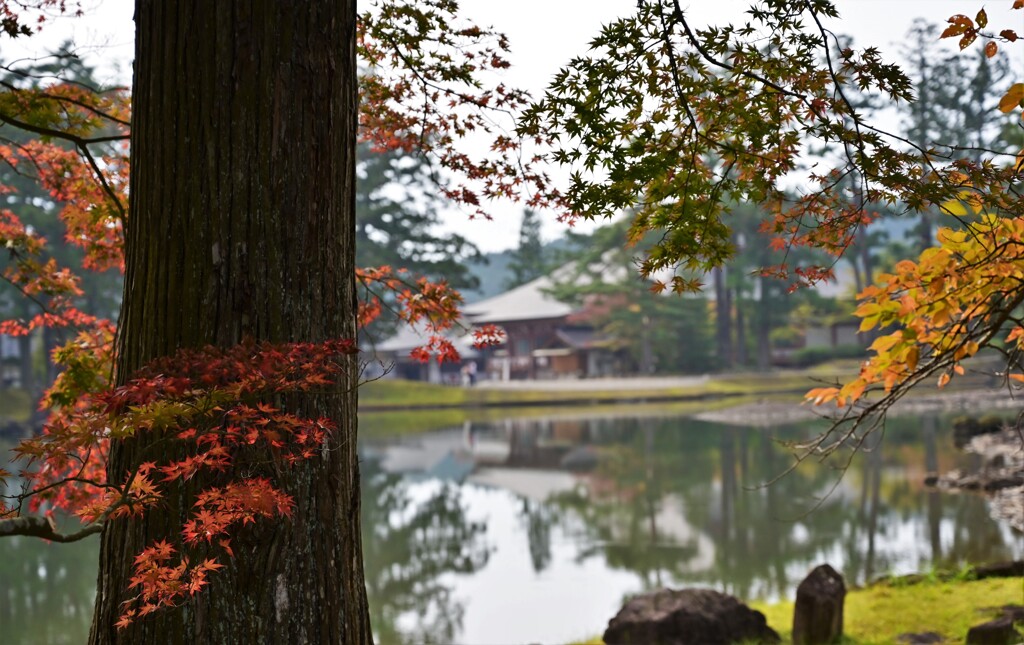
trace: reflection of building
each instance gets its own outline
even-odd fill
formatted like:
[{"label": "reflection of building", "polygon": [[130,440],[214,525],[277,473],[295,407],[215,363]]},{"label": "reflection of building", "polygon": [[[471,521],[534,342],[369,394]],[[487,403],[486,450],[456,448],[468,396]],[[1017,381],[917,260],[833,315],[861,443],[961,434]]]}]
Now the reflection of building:
[{"label": "reflection of building", "polygon": [[[596,532],[591,536],[610,559],[635,560],[638,552],[670,570],[704,574],[713,571],[719,551],[707,527],[694,525],[691,518],[705,513],[703,500],[697,513],[690,509],[688,500],[675,491],[660,491],[643,456],[622,442],[619,419],[547,418],[543,419],[507,419],[491,423],[466,423],[461,430],[447,430],[407,439],[401,443],[364,454],[364,458],[376,457],[387,472],[401,472],[416,479],[427,478],[470,483],[507,490],[526,500],[558,507],[559,499],[585,499],[589,509],[585,520]],[[713,509],[719,505],[710,501],[712,525],[716,522]],[[600,455],[609,460],[599,466]],[[713,494],[714,499],[721,497],[721,490]],[[671,561],[671,568],[661,560]]]}]

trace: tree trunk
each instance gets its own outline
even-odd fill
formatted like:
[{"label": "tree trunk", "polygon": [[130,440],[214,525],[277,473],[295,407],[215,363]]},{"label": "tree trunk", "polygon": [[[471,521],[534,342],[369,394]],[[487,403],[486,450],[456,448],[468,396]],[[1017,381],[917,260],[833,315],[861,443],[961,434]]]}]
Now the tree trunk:
[{"label": "tree trunk", "polygon": [[18,337],[20,385],[22,389],[26,391],[33,400],[37,400],[37,395],[35,379],[34,364],[32,353],[32,334],[27,334]]},{"label": "tree trunk", "polygon": [[[151,359],[185,347],[236,344],[245,337],[280,342],[355,337],[354,242],[354,200],[356,124],[355,0],[137,0],[132,164],[124,301],[118,345],[118,382]],[[193,480],[168,494],[166,503],[137,520],[114,520],[104,529],[92,643],[371,643],[361,558],[356,432],[355,360],[345,383],[334,394],[294,397],[288,405],[295,412],[333,417],[339,428],[319,458],[274,473],[275,479],[295,500],[294,514],[289,520],[258,522],[233,537],[234,559],[210,578],[211,584],[178,608],[163,608],[120,631],[115,629],[135,555],[158,538],[177,542],[192,497],[204,484]],[[112,445],[107,475],[118,482],[139,462],[152,457],[153,435]]]},{"label": "tree trunk", "polygon": [[713,283],[715,294],[716,347],[720,369],[725,369],[732,366],[733,362],[731,320],[731,304],[729,298],[729,291],[726,284],[725,267],[715,267],[712,271]]},{"label": "tree trunk", "polygon": [[744,311],[744,306],[740,291],[737,288],[732,290],[735,304],[735,362],[741,366],[747,366],[749,361],[747,349],[747,332]]},{"label": "tree trunk", "polygon": [[[758,302],[758,314],[756,322],[757,365],[758,371],[767,372],[771,367],[772,352],[771,343],[771,306],[772,300],[769,296],[770,287],[768,278],[764,276],[758,277],[760,290]],[[767,262],[761,265],[765,266]]]}]

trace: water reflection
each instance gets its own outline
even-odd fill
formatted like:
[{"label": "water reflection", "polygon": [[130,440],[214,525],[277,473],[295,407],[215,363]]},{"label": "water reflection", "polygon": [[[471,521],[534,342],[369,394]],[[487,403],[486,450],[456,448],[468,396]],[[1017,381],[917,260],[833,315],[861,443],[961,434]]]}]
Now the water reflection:
[{"label": "water reflection", "polygon": [[[922,488],[925,472],[955,468],[965,458],[955,450],[945,421],[934,418],[894,419],[883,442],[854,459],[837,487],[835,463],[809,462],[771,486],[760,486],[787,468],[790,454],[772,437],[799,438],[815,430],[806,424],[759,430],[670,416],[617,418],[554,418],[477,424],[400,439],[366,441],[362,446],[364,557],[374,630],[380,644],[566,642],[598,633],[626,595],[659,586],[710,586],[746,598],[787,596],[814,564],[829,562],[856,583],[881,575],[1020,557],[1024,550],[1020,536],[992,519],[983,497],[941,493]],[[79,643],[87,634],[95,583],[97,540],[71,545],[46,545],[36,540],[0,540],[0,618],[4,643]]]},{"label": "water reflection", "polygon": [[23,644],[77,645],[85,641],[91,621],[96,582],[98,535],[78,543],[68,544],[47,544],[37,539],[11,537],[0,539],[0,643]]},{"label": "water reflection", "polygon": [[[446,490],[461,493],[463,514],[487,526],[483,536],[494,551],[476,573],[444,577],[453,595],[464,597],[461,629],[453,632],[455,642],[563,642],[599,631],[626,594],[666,585],[707,585],[747,598],[788,596],[811,567],[825,561],[843,571],[849,581],[860,583],[882,575],[1019,557],[1023,550],[1020,536],[991,519],[984,499],[971,495],[945,495],[922,488],[924,473],[953,467],[963,459],[936,418],[895,420],[882,444],[876,442],[849,464],[842,479],[835,483],[846,458],[830,463],[809,462],[770,486],[761,486],[787,468],[790,454],[774,438],[800,438],[815,430],[807,423],[761,430],[670,417],[657,418],[510,420],[458,429],[374,448],[382,468],[403,473],[406,482],[447,479]],[[515,599],[516,611],[503,610],[489,595]]]},{"label": "water reflection", "polygon": [[473,574],[486,564],[490,552],[483,540],[485,527],[482,523],[468,521],[458,488],[449,484],[421,487],[414,494],[404,477],[382,470],[377,459],[363,462],[362,494],[364,561],[371,619],[377,641],[381,643],[453,643],[462,627],[463,603],[453,595],[452,585],[446,584],[445,578]]}]

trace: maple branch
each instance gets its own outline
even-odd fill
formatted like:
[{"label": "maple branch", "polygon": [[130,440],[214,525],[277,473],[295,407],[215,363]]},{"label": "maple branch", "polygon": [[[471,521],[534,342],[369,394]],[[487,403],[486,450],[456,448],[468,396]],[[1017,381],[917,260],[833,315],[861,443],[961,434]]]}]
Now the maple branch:
[{"label": "maple branch", "polygon": [[791,472],[807,458],[816,455],[821,459],[827,458],[850,440],[854,438],[854,450],[859,450],[868,435],[877,430],[884,429],[884,421],[889,410],[913,388],[937,372],[951,367],[958,362],[954,357],[956,348],[962,347],[976,337],[979,345],[986,346],[993,340],[1005,323],[1013,318],[1013,311],[1024,303],[1024,288],[1017,288],[1014,292],[1010,292],[1008,301],[996,306],[997,315],[986,323],[968,331],[955,349],[935,354],[903,380],[897,383],[879,399],[858,409],[854,406],[847,408],[841,416],[833,419],[830,427],[810,441],[795,445],[797,452],[794,456],[794,463],[772,482]]},{"label": "maple branch", "polygon": [[64,131],[38,126],[23,122],[8,115],[0,112],[0,121],[35,134],[62,139],[74,144],[81,154],[85,157],[104,191],[119,214],[122,224],[126,223],[127,217],[126,208],[107,181],[94,157],[88,147],[91,144],[129,140],[131,135],[113,135],[101,137],[85,138]]},{"label": "maple branch", "polygon": [[0,520],[0,537],[11,536],[20,536],[35,537],[59,543],[66,543],[75,542],[102,531],[105,526],[101,523],[95,523],[89,524],[77,531],[67,534],[58,532],[54,521],[51,517],[23,516],[10,519]]},{"label": "maple branch", "polygon": [[[1,64],[0,68],[15,76],[26,79],[43,80],[52,79],[63,83],[80,87],[91,93],[102,95],[105,91],[78,79],[64,77],[58,74],[38,74],[25,71],[14,66],[15,64],[28,63],[36,64],[51,58],[61,61],[65,59],[79,60],[81,58],[76,54],[67,50],[60,52],[56,52],[46,56],[26,57],[14,60],[7,64]],[[59,67],[65,67],[58,62]],[[121,88],[110,88],[114,90]]]},{"label": "maple branch", "polygon": [[702,46],[685,19],[683,11],[678,0],[673,0],[673,7],[672,18],[682,25],[689,41],[703,58],[713,65],[756,81],[784,95],[799,99],[806,100],[806,96],[784,87],[758,74],[745,70],[737,70],[735,66],[715,58]]},{"label": "maple branch", "polygon": [[0,120],[10,125],[38,135],[62,139],[72,143],[79,147],[100,143],[118,141],[125,141],[130,139],[130,135],[126,134],[122,135],[112,135],[86,138],[60,130],[35,125],[21,121],[7,114],[0,112]]},{"label": "maple branch", "polygon": [[[95,114],[95,115],[126,127],[130,127],[130,122],[115,116],[83,101],[69,97],[64,97],[40,91],[36,93],[38,96],[58,102],[65,102],[75,105]],[[24,90],[6,81],[0,80],[0,86],[4,87],[14,92],[23,92]],[[126,88],[113,88],[118,90]]]}]

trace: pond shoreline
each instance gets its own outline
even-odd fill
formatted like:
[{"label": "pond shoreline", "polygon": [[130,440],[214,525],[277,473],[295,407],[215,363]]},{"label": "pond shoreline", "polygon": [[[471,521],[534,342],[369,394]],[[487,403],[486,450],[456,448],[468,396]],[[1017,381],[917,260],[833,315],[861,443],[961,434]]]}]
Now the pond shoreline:
[{"label": "pond shoreline", "polygon": [[[784,388],[778,389],[759,390],[755,393],[731,392],[661,393],[608,392],[601,389],[575,396],[549,397],[540,396],[536,398],[518,399],[475,400],[457,403],[372,404],[360,404],[359,412],[382,412],[455,409],[508,409],[543,406],[548,407],[581,407],[597,405],[641,405],[663,403],[682,403],[746,398],[754,394],[765,397],[794,396],[802,395],[806,388]],[[538,391],[527,391],[537,395]]]},{"label": "pond shoreline", "polygon": [[[739,403],[708,414],[706,420],[734,423],[753,414],[768,417],[775,423],[803,420],[836,411],[833,406],[813,407],[799,404],[807,391],[826,379],[805,374],[784,374],[775,376],[767,375],[689,379],[689,385],[679,386],[683,379],[640,379],[648,389],[642,388],[632,379],[606,379],[565,383],[532,381],[505,387],[501,385],[483,385],[467,388],[392,381],[381,385],[369,384],[367,395],[361,397],[359,408],[360,413],[444,410],[492,410],[534,407],[578,407],[612,405],[643,405],[667,403],[725,402],[734,399]],[[894,413],[914,413],[939,410],[953,411],[985,408],[1006,409],[1022,405],[1007,388],[970,387],[957,389],[949,388],[941,392],[922,389],[919,394],[913,393],[894,406]],[[387,397],[377,396],[374,387],[391,389]],[[407,387],[416,389],[409,397],[402,397],[402,391]]]}]

